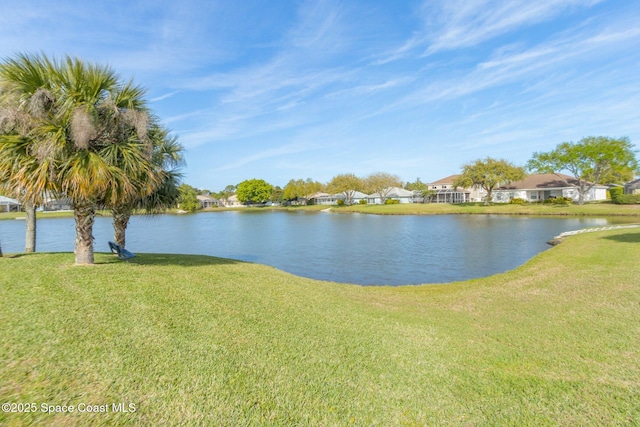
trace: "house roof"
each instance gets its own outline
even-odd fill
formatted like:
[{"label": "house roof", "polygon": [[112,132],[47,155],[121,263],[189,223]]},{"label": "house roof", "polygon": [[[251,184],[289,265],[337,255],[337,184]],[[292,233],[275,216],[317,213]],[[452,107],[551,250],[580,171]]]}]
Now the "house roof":
[{"label": "house roof", "polygon": [[534,174],[529,176],[522,180],[513,182],[507,185],[500,187],[499,190],[513,190],[536,189],[544,189],[561,188],[574,187],[579,184],[578,180],[570,176],[559,173],[550,173],[548,174]]},{"label": "house roof", "polygon": [[[386,198],[401,197],[412,197],[414,192],[407,190],[397,187],[392,187],[387,189]],[[376,193],[369,195],[372,197],[380,197],[380,193]]]},{"label": "house roof", "polygon": [[0,194],[0,203],[4,205],[9,204],[21,205],[19,204],[21,203],[17,200],[5,196],[1,196]]},{"label": "house roof", "polygon": [[[319,192],[311,196],[308,197],[311,198],[346,198],[345,193],[341,193],[331,194]],[[368,195],[358,191],[353,191],[351,195],[354,199],[369,197]]]},{"label": "house roof", "polygon": [[201,201],[217,201],[213,197],[205,195],[197,195],[196,198]]},{"label": "house roof", "polygon": [[369,195],[366,194],[358,191],[354,191],[352,195],[353,198],[365,198],[369,196]]},{"label": "house roof", "polygon": [[453,184],[454,180],[460,176],[460,174],[455,174],[430,183],[427,185],[438,185],[449,184]]},{"label": "house roof", "polygon": [[310,200],[314,198],[318,198],[325,197],[329,196],[329,194],[324,192],[316,192],[316,193],[309,195],[306,196],[306,198]]}]

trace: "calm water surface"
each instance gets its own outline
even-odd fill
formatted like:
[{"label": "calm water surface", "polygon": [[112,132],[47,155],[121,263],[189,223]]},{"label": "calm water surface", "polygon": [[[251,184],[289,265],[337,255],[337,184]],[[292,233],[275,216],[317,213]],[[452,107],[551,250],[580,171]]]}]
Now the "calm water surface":
[{"label": "calm water surface", "polygon": [[[228,211],[187,215],[166,215],[132,218],[127,233],[127,248],[134,252],[204,254],[266,264],[300,276],[324,280],[369,285],[393,285],[447,282],[487,276],[513,269],[549,247],[545,242],[562,232],[586,227],[608,225],[608,219],[590,218],[547,218],[485,215],[391,216],[313,212],[246,212]],[[75,234],[73,218],[38,219],[37,251],[42,252],[73,251]],[[2,220],[0,224],[0,239],[4,253],[24,251],[25,224],[19,220]],[[95,251],[108,251],[107,241],[114,240],[111,219],[98,217],[94,227]]]}]

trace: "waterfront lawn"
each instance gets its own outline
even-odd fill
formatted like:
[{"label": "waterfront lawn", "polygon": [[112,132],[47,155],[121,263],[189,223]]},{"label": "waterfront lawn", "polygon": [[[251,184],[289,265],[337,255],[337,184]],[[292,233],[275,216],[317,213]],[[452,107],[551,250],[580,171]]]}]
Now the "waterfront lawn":
[{"label": "waterfront lawn", "polygon": [[574,204],[568,205],[559,205],[539,203],[532,203],[521,205],[505,203],[497,203],[486,206],[481,203],[451,204],[437,203],[423,204],[359,205],[339,207],[333,207],[332,212],[352,212],[376,214],[405,214],[409,215],[422,214],[492,214],[525,215],[531,216],[536,215],[585,216],[640,216],[640,205],[620,205],[602,202],[600,203],[587,203],[583,205]]},{"label": "waterfront lawn", "polygon": [[[640,423],[640,266],[640,230],[628,229],[576,235],[513,271],[483,279],[445,285],[397,287],[365,287],[322,282],[296,277],[265,266],[209,257],[142,254],[126,264],[106,254],[98,254],[96,266],[73,267],[73,254],[34,254],[0,258],[0,402],[38,404],[36,413],[0,413],[1,425],[469,425],[635,425]],[[42,405],[75,405],[75,413],[42,413]],[[78,405],[109,405],[106,413],[78,413]],[[117,403],[136,405],[133,413],[114,412]]]}]

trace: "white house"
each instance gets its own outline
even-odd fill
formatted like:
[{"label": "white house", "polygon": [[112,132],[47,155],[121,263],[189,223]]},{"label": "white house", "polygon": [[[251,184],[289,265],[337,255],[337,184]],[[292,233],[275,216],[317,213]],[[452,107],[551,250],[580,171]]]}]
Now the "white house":
[{"label": "white house", "polygon": [[227,207],[242,207],[246,205],[244,205],[238,201],[237,195],[233,195],[229,197],[224,201],[224,206]]},{"label": "white house", "polygon": [[[329,194],[327,193],[317,193],[312,196],[310,196],[310,200],[313,199],[315,204],[320,205],[334,205],[338,204],[338,200],[342,200],[346,202],[346,197],[344,193]],[[362,199],[366,200],[370,196],[364,193],[357,191],[353,191],[351,197],[352,197],[351,204],[359,204]]]},{"label": "white house", "polygon": [[[550,198],[561,197],[571,198],[575,201],[579,200],[578,184],[578,180],[570,176],[558,173],[550,174],[537,174],[531,175],[520,181],[513,182],[493,191],[492,198],[492,202],[508,202],[514,198],[519,198],[531,202],[543,201]],[[606,200],[606,196],[607,186],[596,184],[585,195],[584,201],[591,201]]]},{"label": "white house", "polygon": [[44,211],[58,211],[73,210],[73,204],[71,200],[67,198],[63,197],[59,198],[47,197],[44,202],[42,209]]},{"label": "white house", "polygon": [[[416,194],[412,191],[397,187],[391,187],[384,190],[382,196],[386,199],[398,200],[400,204],[411,203],[415,203]],[[366,197],[367,203],[374,204],[382,204],[382,198],[379,193],[374,193]]]},{"label": "white house", "polygon": [[21,203],[17,200],[13,199],[3,196],[0,195],[0,211],[10,212],[13,211],[20,211],[21,209]]},{"label": "white house", "polygon": [[364,193],[358,191],[354,191],[352,195],[352,204],[359,204],[361,200],[367,200],[368,196],[369,198],[370,196]]},{"label": "white house", "polygon": [[196,197],[198,200],[200,204],[201,208],[206,208],[217,207],[217,200],[210,196],[204,195],[197,195]]}]

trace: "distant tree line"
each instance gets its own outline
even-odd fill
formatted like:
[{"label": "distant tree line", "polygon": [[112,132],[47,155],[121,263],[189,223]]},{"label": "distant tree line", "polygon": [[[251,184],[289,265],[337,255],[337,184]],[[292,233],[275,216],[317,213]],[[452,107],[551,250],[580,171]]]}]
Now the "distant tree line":
[{"label": "distant tree line", "polygon": [[[578,182],[577,188],[579,196],[578,203],[582,204],[588,191],[596,184],[617,184],[631,180],[638,171],[638,163],[632,145],[627,137],[613,138],[600,136],[584,138],[577,142],[563,142],[549,152],[535,153],[525,166],[517,166],[507,160],[489,157],[473,161],[462,165],[460,174],[453,184],[457,187],[462,188],[478,187],[486,191],[485,205],[491,202],[494,190],[509,183],[525,178],[528,173],[552,173],[569,172]],[[356,193],[378,194],[383,204],[386,200],[390,189],[396,187],[418,192],[425,201],[429,201],[435,192],[419,178],[412,182],[404,182],[396,175],[384,172],[376,172],[364,177],[359,177],[352,173],[337,174],[328,183],[322,183],[312,179],[292,179],[282,188],[254,178],[235,185],[229,185],[223,190],[217,193],[203,192],[219,199],[226,199],[235,194],[241,203],[264,203],[270,201],[275,203],[294,204],[307,204],[309,196],[322,192],[344,195],[345,204],[351,204]]]}]

